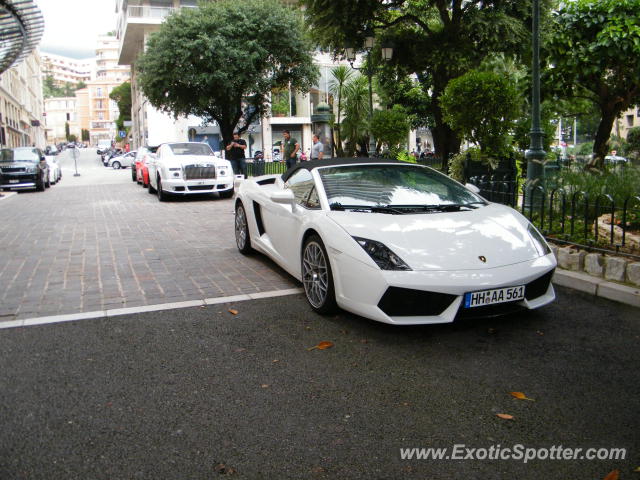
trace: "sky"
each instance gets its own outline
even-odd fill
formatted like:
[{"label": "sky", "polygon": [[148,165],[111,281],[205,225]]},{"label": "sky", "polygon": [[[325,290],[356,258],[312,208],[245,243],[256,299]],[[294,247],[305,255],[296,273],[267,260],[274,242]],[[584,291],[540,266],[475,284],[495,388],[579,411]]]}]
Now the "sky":
[{"label": "sky", "polygon": [[39,46],[42,52],[53,53],[79,59],[94,57],[97,43],[97,36],[116,29],[117,19],[115,11],[116,0],[35,0],[43,15],[45,23],[45,31]]}]

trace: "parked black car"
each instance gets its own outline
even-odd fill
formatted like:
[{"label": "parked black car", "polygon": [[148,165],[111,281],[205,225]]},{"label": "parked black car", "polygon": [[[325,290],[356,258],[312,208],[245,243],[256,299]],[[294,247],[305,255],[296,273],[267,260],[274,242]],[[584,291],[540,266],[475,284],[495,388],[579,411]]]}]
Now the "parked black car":
[{"label": "parked black car", "polygon": [[50,186],[49,179],[49,169],[43,152],[39,148],[31,147],[19,147],[17,148],[6,148],[0,150],[0,188],[5,189],[29,189],[34,188],[38,191],[42,191]]}]

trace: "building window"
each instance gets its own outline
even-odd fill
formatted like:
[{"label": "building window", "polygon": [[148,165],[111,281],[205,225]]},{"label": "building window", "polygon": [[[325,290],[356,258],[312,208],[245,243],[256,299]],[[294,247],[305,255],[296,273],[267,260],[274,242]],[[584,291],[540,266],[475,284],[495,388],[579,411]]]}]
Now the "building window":
[{"label": "building window", "polygon": [[627,115],[626,117],[627,123],[627,127],[633,127],[634,123],[634,116],[632,115]]}]

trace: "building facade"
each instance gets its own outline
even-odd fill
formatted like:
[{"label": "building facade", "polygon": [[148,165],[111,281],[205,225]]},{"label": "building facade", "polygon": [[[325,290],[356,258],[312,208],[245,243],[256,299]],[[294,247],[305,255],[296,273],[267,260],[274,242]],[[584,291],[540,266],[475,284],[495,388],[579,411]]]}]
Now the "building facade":
[{"label": "building facade", "polygon": [[621,113],[620,117],[616,120],[613,127],[612,134],[622,138],[627,139],[628,131],[632,128],[636,127],[640,127],[640,106],[636,106],[638,107],[633,107]]},{"label": "building facade", "polygon": [[3,147],[36,146],[42,148],[46,146],[44,119],[44,105],[42,93],[41,62],[38,52],[33,50],[22,62],[0,74],[0,143]]},{"label": "building facade", "polygon": [[95,70],[95,77],[88,82],[86,91],[89,121],[88,128],[90,135],[90,145],[97,145],[99,139],[114,140],[117,135],[115,122],[119,115],[119,111],[116,102],[110,99],[109,95],[113,89],[130,80],[130,70],[128,66],[118,65],[118,57],[119,43],[116,37],[111,35],[103,35],[98,38],[98,44],[96,49]]},{"label": "building facade", "polygon": [[66,134],[68,124],[69,134],[75,135],[79,141],[81,138],[81,129],[78,121],[77,98],[75,97],[56,97],[45,99],[44,101],[46,113],[46,121],[47,143],[54,144],[65,143],[67,140]]},{"label": "building facade", "polygon": [[43,76],[52,76],[55,82],[60,85],[64,83],[70,83],[76,85],[81,82],[85,83],[91,80],[93,71],[95,67],[93,59],[79,60],[59,55],[41,52]]}]

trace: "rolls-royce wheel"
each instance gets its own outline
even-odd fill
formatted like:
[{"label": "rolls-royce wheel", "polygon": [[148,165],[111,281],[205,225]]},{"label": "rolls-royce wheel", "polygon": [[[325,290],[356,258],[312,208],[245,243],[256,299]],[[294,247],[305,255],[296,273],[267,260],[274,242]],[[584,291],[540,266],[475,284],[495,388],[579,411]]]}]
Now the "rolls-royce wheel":
[{"label": "rolls-royce wheel", "polygon": [[160,178],[158,178],[157,185],[157,194],[159,201],[163,202],[168,200],[168,194],[162,190],[162,183]]},{"label": "rolls-royce wheel", "polygon": [[220,198],[225,199],[232,198],[234,193],[234,188],[231,188],[230,190],[219,192],[219,194]]}]

